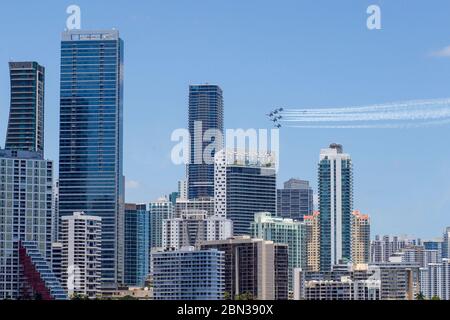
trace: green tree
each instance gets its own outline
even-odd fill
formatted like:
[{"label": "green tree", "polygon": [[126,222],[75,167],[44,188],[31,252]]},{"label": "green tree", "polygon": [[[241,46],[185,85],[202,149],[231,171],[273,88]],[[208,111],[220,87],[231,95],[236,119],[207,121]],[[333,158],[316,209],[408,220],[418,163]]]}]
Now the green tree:
[{"label": "green tree", "polygon": [[433,300],[437,301],[441,300],[440,297],[436,296],[433,296],[431,300]]},{"label": "green tree", "polygon": [[240,294],[235,297],[235,300],[240,301],[250,301],[254,300],[253,294],[248,292],[245,293],[241,294]]},{"label": "green tree", "polygon": [[417,293],[416,300],[425,300],[425,297],[423,293],[421,291],[418,295]]},{"label": "green tree", "polygon": [[71,300],[89,300],[89,299],[86,295],[78,294],[80,293],[75,293],[71,296]]}]

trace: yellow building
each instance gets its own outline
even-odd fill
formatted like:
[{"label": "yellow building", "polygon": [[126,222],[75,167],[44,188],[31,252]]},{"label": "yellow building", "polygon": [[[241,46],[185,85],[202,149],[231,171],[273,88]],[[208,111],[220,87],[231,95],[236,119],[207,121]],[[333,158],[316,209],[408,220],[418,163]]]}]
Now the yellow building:
[{"label": "yellow building", "polygon": [[364,264],[369,263],[370,253],[370,220],[369,215],[365,215],[358,211],[354,211],[352,215],[352,262],[355,264]]},{"label": "yellow building", "polygon": [[304,216],[304,222],[306,226],[306,233],[307,267],[307,271],[313,272],[320,271],[320,227],[319,212],[315,212],[310,216]]}]

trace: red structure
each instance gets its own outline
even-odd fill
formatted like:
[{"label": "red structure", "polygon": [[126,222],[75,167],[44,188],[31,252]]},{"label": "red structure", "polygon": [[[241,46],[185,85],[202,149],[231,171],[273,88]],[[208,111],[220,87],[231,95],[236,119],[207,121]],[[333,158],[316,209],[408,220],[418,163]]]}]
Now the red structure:
[{"label": "red structure", "polygon": [[36,267],[33,263],[31,257],[27,253],[26,248],[20,242],[19,247],[19,259],[22,271],[22,298],[26,300],[54,300],[50,292]]}]

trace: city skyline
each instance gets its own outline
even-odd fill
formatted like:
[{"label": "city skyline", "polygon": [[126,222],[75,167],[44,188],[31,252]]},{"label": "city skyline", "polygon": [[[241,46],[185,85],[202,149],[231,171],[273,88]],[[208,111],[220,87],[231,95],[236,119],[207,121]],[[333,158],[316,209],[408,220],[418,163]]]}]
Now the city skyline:
[{"label": "city skyline", "polygon": [[[270,49],[264,54],[256,50],[268,49],[263,45],[265,37],[248,27],[234,45],[232,36],[237,34],[237,28],[227,24],[226,19],[237,4],[213,4],[194,14],[201,4],[194,4],[182,14],[174,14],[180,21],[160,35],[147,24],[163,29],[168,15],[169,5],[153,4],[132,4],[123,16],[119,16],[118,5],[108,3],[109,13],[103,12],[101,2],[90,4],[85,1],[77,1],[83,9],[83,30],[117,27],[127,43],[126,60],[124,170],[128,183],[126,202],[148,203],[177,189],[176,182],[184,177],[184,166],[176,167],[170,161],[170,134],[174,129],[186,127],[188,84],[208,82],[218,84],[224,91],[226,128],[269,128],[264,115],[276,105],[287,105],[292,107],[384,102],[414,98],[446,97],[450,85],[443,77],[450,65],[445,58],[431,57],[430,53],[446,46],[445,35],[426,40],[427,32],[444,29],[444,22],[440,20],[430,24],[425,15],[423,25],[409,25],[423,44],[414,46],[408,40],[397,46],[391,42],[409,31],[396,22],[394,15],[401,12],[397,4],[383,4],[383,10],[386,14],[384,28],[393,32],[370,33],[364,27],[366,2],[358,8],[350,8],[343,4],[327,4],[328,9],[324,11],[315,6],[297,6],[287,0],[285,9],[273,12],[280,24],[272,31],[263,26],[262,32],[278,45],[278,49]],[[355,207],[372,216],[373,234],[412,234],[424,238],[431,238],[441,233],[450,220],[447,213],[450,208],[450,187],[449,152],[434,141],[447,131],[445,127],[399,130],[304,130],[281,129],[281,164],[278,185],[293,177],[309,180],[317,195],[316,166],[320,149],[334,142],[342,143],[354,161]],[[33,5],[23,9],[26,20],[12,35],[5,34],[9,46],[0,56],[2,63],[0,67],[0,114],[6,116],[9,110],[7,61],[35,60],[46,68],[46,158],[58,163],[58,91],[59,75],[58,38],[64,27],[66,3],[54,3],[40,7]],[[211,42],[223,50],[228,44],[223,67],[213,63],[213,57],[219,53],[217,49],[196,59],[192,66],[182,66],[179,62],[192,57],[205,47],[201,46],[192,53],[178,52],[179,47],[163,39],[164,34],[170,35],[171,40],[180,39],[182,32],[179,24],[193,18],[187,32],[210,26],[223,31],[224,43]],[[335,44],[337,58],[315,39],[308,37],[303,42],[314,48],[301,51],[301,42],[289,45],[293,33],[277,38],[282,28],[292,24],[299,35],[304,35],[307,21],[317,28],[316,36],[330,41],[327,30],[338,35]],[[140,45],[149,49],[151,39],[168,46],[151,52],[156,59],[169,53],[165,59],[143,67],[138,64]],[[45,9],[52,13],[52,18],[41,22],[42,28],[38,33],[48,38],[38,45],[34,39],[32,12]],[[386,61],[386,69],[398,63],[391,85],[380,83],[391,74],[386,70],[376,71],[369,63],[375,65]],[[374,43],[364,50],[350,43],[346,32],[358,37],[365,44]],[[401,63],[394,58],[376,57],[389,49],[392,54],[404,54],[408,57]],[[242,63],[255,74],[250,77],[245,71],[239,74],[243,79],[230,75]],[[306,19],[305,8],[314,16],[323,15],[320,26]],[[294,53],[299,57],[313,58],[311,68],[293,60]],[[432,16],[440,16],[439,11],[449,6],[442,1],[442,8],[436,4],[427,11]],[[171,65],[170,69],[180,67],[173,80],[161,71]],[[297,71],[304,71],[304,77],[295,77],[287,68],[290,62]],[[152,74],[150,82],[144,82],[138,66]],[[424,64],[414,72],[399,75],[419,61]],[[0,141],[4,142],[7,120],[0,123]],[[222,9],[224,13],[205,17],[214,5]],[[235,17],[237,25],[249,27],[244,22],[247,13]],[[320,61],[326,61],[331,71],[315,69]],[[342,71],[346,71],[347,83],[336,85]],[[268,18],[268,7],[263,1],[259,13]],[[411,3],[410,12],[414,16],[420,9],[421,5]],[[142,148],[140,136],[150,137],[148,147]],[[141,5],[149,9],[149,20],[138,10]],[[147,92],[147,87],[155,98],[146,99],[139,91]],[[151,35],[145,44],[139,43],[146,35],[145,30],[149,30]],[[339,15],[353,18],[352,22],[340,21]],[[254,50],[245,45],[246,40],[258,45]],[[426,158],[429,162],[426,170],[419,169]],[[287,12],[289,8],[296,9],[297,18]],[[266,74],[255,72],[258,66],[265,68]],[[156,18],[151,8],[162,14],[162,18]],[[201,35],[210,39],[211,31],[204,31]],[[250,9],[250,4],[242,4],[245,13]],[[25,44],[18,44],[14,37],[24,40]],[[12,11],[19,3],[7,5]],[[332,89],[326,82],[334,83],[337,88]],[[12,18],[2,15],[3,20],[7,22]],[[328,81],[320,80],[317,76],[328,77]],[[284,14],[289,18],[281,23]],[[247,91],[240,88],[245,82]],[[232,30],[224,33],[225,26]],[[238,50],[240,46],[250,51]],[[279,60],[286,55],[286,62]],[[222,18],[214,24],[214,18]],[[356,81],[364,76],[365,81]],[[322,95],[324,89],[329,95]],[[257,28],[262,26],[254,21]]]}]

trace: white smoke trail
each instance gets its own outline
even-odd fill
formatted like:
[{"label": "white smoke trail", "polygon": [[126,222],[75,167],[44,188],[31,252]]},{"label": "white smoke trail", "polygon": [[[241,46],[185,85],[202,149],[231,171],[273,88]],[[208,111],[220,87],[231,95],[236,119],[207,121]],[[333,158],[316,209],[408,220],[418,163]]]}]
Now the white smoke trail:
[{"label": "white smoke trail", "polygon": [[[450,99],[421,100],[367,106],[312,109],[288,109],[280,113],[282,117],[278,120],[290,127],[311,128],[408,128],[428,126],[441,125],[450,123]],[[298,122],[298,126],[292,125]],[[357,123],[362,121],[362,125]]]},{"label": "white smoke trail", "polygon": [[365,124],[359,125],[355,124],[341,125],[323,125],[319,124],[307,125],[289,125],[286,127],[291,128],[314,129],[400,129],[421,128],[442,125],[450,124],[450,119],[445,120],[433,121],[419,123],[409,123],[387,124]]},{"label": "white smoke trail", "polygon": [[283,111],[283,115],[307,115],[309,114],[314,115],[327,114],[346,113],[371,112],[392,111],[407,110],[413,108],[436,107],[450,106],[450,98],[443,99],[416,100],[401,102],[397,102],[382,104],[378,104],[366,106],[353,106],[349,107],[327,108],[318,108],[292,109],[288,109]]}]

